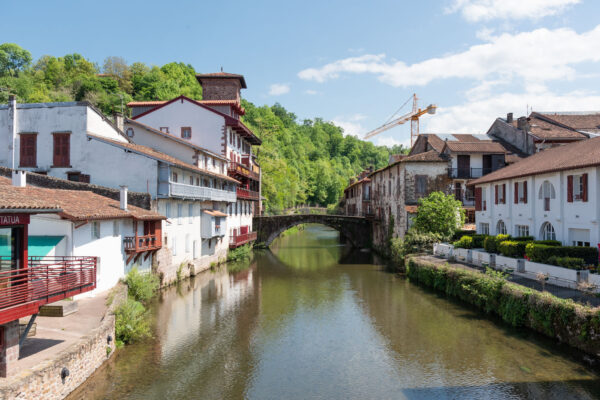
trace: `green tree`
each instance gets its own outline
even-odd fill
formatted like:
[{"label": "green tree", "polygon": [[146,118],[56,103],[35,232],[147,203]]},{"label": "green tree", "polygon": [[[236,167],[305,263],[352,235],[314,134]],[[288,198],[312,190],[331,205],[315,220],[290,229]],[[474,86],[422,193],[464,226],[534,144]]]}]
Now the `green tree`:
[{"label": "green tree", "polygon": [[439,191],[432,193],[428,196],[419,200],[417,214],[415,221],[414,228],[420,232],[429,233],[437,233],[441,235],[446,239],[451,238],[457,230],[461,229],[465,220],[465,213],[460,201],[456,200],[453,195],[447,195]]},{"label": "green tree", "polygon": [[26,68],[31,64],[32,58],[30,52],[13,43],[4,43],[0,45],[0,75],[7,75],[14,76],[19,74],[19,72]]}]

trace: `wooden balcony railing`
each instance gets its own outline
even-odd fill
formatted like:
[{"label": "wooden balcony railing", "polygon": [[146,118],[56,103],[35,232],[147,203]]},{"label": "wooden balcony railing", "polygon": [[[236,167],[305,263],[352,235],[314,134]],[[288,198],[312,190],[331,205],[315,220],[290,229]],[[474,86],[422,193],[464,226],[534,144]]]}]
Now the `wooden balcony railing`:
[{"label": "wooden balcony railing", "polygon": [[243,234],[231,235],[229,244],[230,248],[233,248],[238,247],[249,242],[254,241],[257,239],[257,232],[250,232]]},{"label": "wooden balcony railing", "polygon": [[241,199],[255,200],[259,200],[259,193],[257,192],[242,188],[238,187],[237,190],[237,197]]},{"label": "wooden balcony railing", "polygon": [[12,263],[9,257],[0,257],[0,324],[33,314],[37,313],[40,306],[70,297],[74,295],[93,290],[96,286],[96,275],[97,261],[96,257],[30,257],[28,268],[18,269],[12,269]]},{"label": "wooden balcony railing", "polygon": [[242,164],[235,162],[228,162],[228,172],[229,176],[236,177],[234,176],[239,175],[245,177],[258,181],[260,178],[259,174],[255,172],[247,165]]},{"label": "wooden balcony railing", "polygon": [[157,250],[161,248],[160,239],[155,235],[145,235],[143,236],[128,236],[123,238],[125,251],[132,252],[142,252],[146,251]]}]

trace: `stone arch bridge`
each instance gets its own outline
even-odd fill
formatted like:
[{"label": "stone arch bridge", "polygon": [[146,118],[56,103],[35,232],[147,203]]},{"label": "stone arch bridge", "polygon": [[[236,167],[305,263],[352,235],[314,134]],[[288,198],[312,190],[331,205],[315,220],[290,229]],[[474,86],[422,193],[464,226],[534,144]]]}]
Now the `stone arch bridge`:
[{"label": "stone arch bridge", "polygon": [[294,226],[301,224],[312,223],[321,224],[332,228],[338,231],[341,237],[347,239],[354,247],[361,248],[366,248],[372,246],[372,220],[362,217],[319,214],[295,214],[291,215],[271,216],[257,216],[253,218],[253,227],[257,234],[257,238],[256,242],[269,246],[273,240],[286,230]]}]

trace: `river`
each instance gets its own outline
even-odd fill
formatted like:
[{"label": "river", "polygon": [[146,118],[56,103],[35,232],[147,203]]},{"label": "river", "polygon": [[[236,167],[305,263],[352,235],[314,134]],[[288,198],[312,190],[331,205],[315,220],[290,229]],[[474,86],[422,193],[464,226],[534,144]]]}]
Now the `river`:
[{"label": "river", "polygon": [[304,230],[277,239],[271,250],[258,252],[252,262],[206,272],[162,293],[153,308],[154,339],[123,348],[69,398],[78,399],[438,399],[472,398],[491,399],[585,399],[600,397],[600,382],[598,375],[579,361],[571,350],[530,332],[513,329],[466,306],[429,291],[383,270],[369,253],[351,251],[340,244],[337,232],[321,226],[311,225]]}]

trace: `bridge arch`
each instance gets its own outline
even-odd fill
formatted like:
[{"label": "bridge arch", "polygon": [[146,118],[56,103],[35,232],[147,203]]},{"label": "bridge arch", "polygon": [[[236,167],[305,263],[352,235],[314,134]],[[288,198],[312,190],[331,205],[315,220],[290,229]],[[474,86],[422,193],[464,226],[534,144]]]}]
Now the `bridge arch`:
[{"label": "bridge arch", "polygon": [[335,229],[355,247],[362,248],[370,247],[372,243],[372,221],[362,217],[354,217],[334,215],[315,214],[297,215],[269,216],[258,216],[253,218],[253,225],[254,229],[257,233],[257,243],[262,243],[268,247],[276,237],[288,229],[300,224],[313,223],[321,224]]}]

